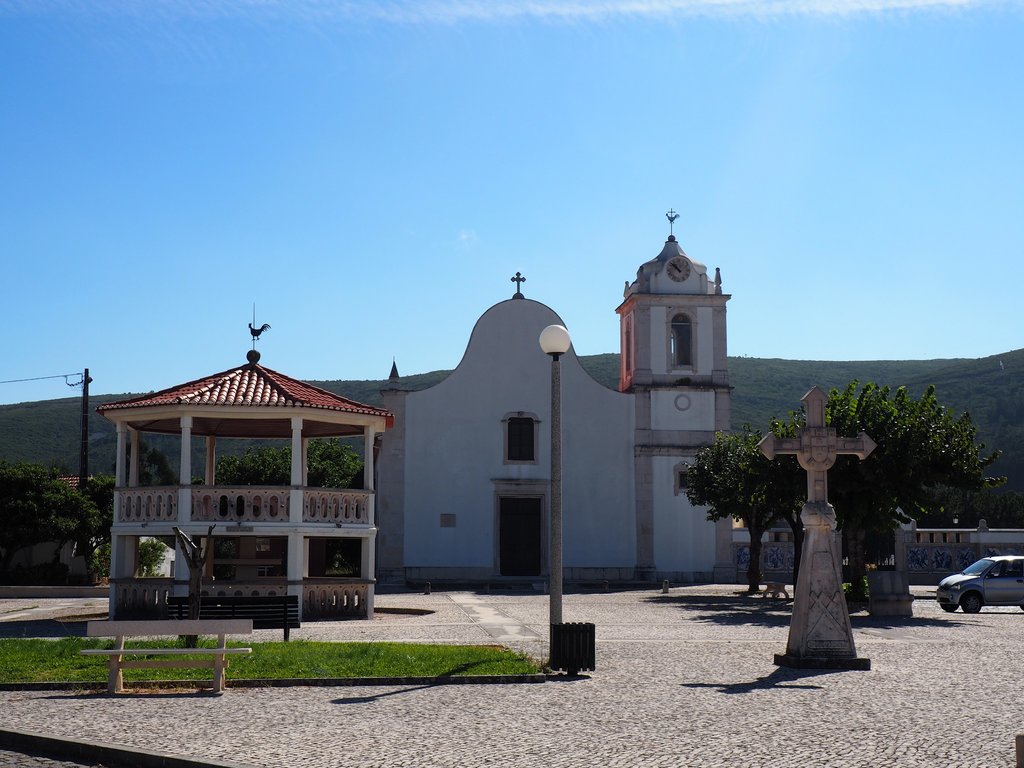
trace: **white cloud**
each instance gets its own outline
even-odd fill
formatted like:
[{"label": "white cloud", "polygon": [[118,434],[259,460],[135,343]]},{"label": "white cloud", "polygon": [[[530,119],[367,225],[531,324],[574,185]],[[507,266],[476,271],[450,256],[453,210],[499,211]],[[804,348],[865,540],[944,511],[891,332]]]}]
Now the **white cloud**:
[{"label": "white cloud", "polygon": [[476,245],[478,241],[476,233],[472,230],[459,230],[457,237],[457,242],[459,246],[466,248],[470,248]]},{"label": "white cloud", "polygon": [[496,23],[519,19],[535,19],[570,22],[594,22],[636,17],[667,18],[694,16],[718,16],[768,18],[786,16],[844,16],[895,11],[971,9],[986,7],[1021,7],[1019,0],[400,0],[176,0],[0,0],[0,12],[31,15],[74,14],[100,14],[141,18],[273,18],[300,21],[359,20],[411,24],[456,24],[469,21]]}]

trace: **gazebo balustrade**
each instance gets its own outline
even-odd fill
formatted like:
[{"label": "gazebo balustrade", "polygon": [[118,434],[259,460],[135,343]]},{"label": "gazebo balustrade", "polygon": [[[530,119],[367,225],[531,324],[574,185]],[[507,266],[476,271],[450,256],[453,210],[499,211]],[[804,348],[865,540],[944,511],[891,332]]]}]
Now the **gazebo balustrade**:
[{"label": "gazebo balustrade", "polygon": [[[191,486],[189,508],[180,513],[178,486],[118,488],[118,523],[170,523],[191,522],[214,523],[289,523],[293,488],[288,487],[258,486]],[[300,522],[336,525],[373,525],[374,491],[304,487],[300,489],[302,517]]]}]

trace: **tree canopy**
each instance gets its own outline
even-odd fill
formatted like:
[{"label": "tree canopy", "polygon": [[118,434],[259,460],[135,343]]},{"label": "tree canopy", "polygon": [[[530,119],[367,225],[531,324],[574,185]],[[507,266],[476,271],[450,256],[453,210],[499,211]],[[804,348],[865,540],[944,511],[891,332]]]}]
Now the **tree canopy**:
[{"label": "tree canopy", "polygon": [[96,505],[87,495],[72,487],[61,478],[58,471],[37,464],[21,463],[12,464],[0,460],[0,572],[7,572],[15,555],[24,548],[47,542],[54,542],[56,548],[73,539],[85,520],[95,517],[98,513]]},{"label": "tree canopy", "polygon": [[828,422],[840,436],[852,437],[864,430],[878,446],[864,461],[841,455],[829,473],[829,498],[836,510],[838,524],[846,537],[852,580],[858,582],[864,573],[863,542],[865,533],[884,532],[941,506],[941,490],[950,488],[976,492],[997,485],[1006,478],[987,477],[985,471],[998,457],[998,452],[986,453],[985,445],[977,441],[977,430],[969,414],[956,415],[938,402],[934,386],[929,386],[919,399],[914,399],[904,386],[895,391],[869,383],[858,390],[858,382],[852,382],[843,390],[832,389],[826,408]]},{"label": "tree canopy", "polygon": [[[857,580],[864,573],[863,548],[864,532],[887,532],[913,517],[939,509],[952,490],[975,493],[999,484],[1003,478],[986,477],[986,470],[999,456],[977,441],[977,430],[969,414],[956,415],[939,403],[932,386],[917,400],[903,387],[892,390],[869,383],[858,389],[858,382],[851,382],[845,389],[830,391],[826,409],[826,421],[840,436],[854,437],[864,430],[878,446],[863,462],[852,456],[839,456],[828,475],[829,500],[836,510],[837,522],[849,545],[852,577]],[[746,428],[741,435],[718,435],[714,444],[700,451],[688,477],[688,496],[692,503],[709,506],[709,520],[730,517],[744,521],[752,535],[751,568],[756,568],[754,540],[778,517],[787,520],[793,530],[798,557],[803,528],[796,512],[806,498],[806,479],[793,457],[781,456],[770,462],[754,450],[761,434]],[[780,437],[793,436],[806,421],[803,412],[793,412],[787,421],[773,420],[768,429]],[[750,570],[747,579],[753,586],[754,570]]]},{"label": "tree canopy", "polygon": [[976,491],[999,484],[1003,479],[986,477],[985,470],[998,458],[998,453],[985,454],[985,445],[977,442],[977,430],[968,413],[957,416],[938,402],[933,385],[928,387],[920,399],[914,399],[903,386],[890,395],[890,389],[869,383],[858,391],[854,381],[843,390],[831,390],[827,407],[827,418],[840,436],[854,436],[864,430],[878,445],[866,461],[840,456],[829,474],[829,492],[840,526],[873,531],[887,530],[939,506],[939,490],[949,488]]},{"label": "tree canopy", "polygon": [[801,472],[795,461],[769,461],[757,448],[763,434],[746,428],[741,434],[718,433],[713,444],[700,450],[687,474],[687,496],[692,504],[709,507],[707,517],[711,521],[728,518],[741,520],[750,532],[750,556],[747,574],[749,592],[758,591],[760,583],[760,558],[762,535],[779,516],[795,518],[800,505]]},{"label": "tree canopy", "polygon": [[[218,483],[228,485],[289,485],[291,478],[291,446],[280,447],[262,446],[248,449],[240,456],[224,456],[218,459],[216,474]],[[307,452],[307,480],[309,486],[331,488],[347,488],[361,480],[362,460],[352,448],[338,439],[319,439],[309,441]]]}]

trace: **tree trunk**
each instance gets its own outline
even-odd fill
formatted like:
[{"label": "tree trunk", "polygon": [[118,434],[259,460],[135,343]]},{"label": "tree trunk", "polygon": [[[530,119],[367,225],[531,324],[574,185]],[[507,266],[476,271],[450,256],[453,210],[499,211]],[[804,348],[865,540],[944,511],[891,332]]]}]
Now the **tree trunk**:
[{"label": "tree trunk", "polygon": [[763,528],[753,525],[748,522],[747,526],[750,538],[750,557],[747,572],[747,578],[748,582],[747,593],[751,595],[760,591],[761,573],[761,560]]},{"label": "tree trunk", "polygon": [[866,574],[865,553],[865,532],[861,529],[845,529],[844,534],[847,540],[847,554],[849,566],[850,581],[853,595],[861,595],[863,591],[862,586]]},{"label": "tree trunk", "polygon": [[784,518],[790,527],[793,537],[793,567],[792,578],[794,589],[798,579],[802,553],[802,546],[804,535],[803,522],[799,515],[789,515]]},{"label": "tree trunk", "polygon": [[[189,618],[193,620],[200,618],[201,600],[201,589],[203,573],[213,543],[212,536],[215,525],[210,525],[205,542],[200,538],[198,544],[180,531],[177,527],[173,528],[177,540],[183,553],[187,559],[189,571]],[[185,635],[184,639],[186,648],[197,648],[198,639],[197,635]]]},{"label": "tree trunk", "polygon": [[[200,618],[202,579],[203,574],[201,569],[197,568],[190,564],[189,573],[189,612],[188,619],[195,620]],[[198,644],[198,635],[187,635],[183,637],[186,648],[196,648]]]}]

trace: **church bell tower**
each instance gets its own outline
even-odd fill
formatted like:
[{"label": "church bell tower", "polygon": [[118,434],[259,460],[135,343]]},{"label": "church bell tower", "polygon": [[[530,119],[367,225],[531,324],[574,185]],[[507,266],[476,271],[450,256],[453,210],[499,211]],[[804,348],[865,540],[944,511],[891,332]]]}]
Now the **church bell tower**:
[{"label": "church bell tower", "polygon": [[635,450],[637,494],[637,577],[667,570],[662,563],[669,555],[657,553],[655,529],[659,520],[671,521],[674,515],[697,515],[685,498],[686,472],[699,448],[712,443],[716,432],[730,430],[730,388],[727,369],[726,304],[730,296],[723,293],[719,269],[710,279],[705,265],[686,254],[672,232],[678,215],[671,209],[667,214],[671,231],[659,255],[641,265],[633,282],[626,282],[623,301],[616,310],[620,317],[620,391],[634,394],[636,407]]}]

